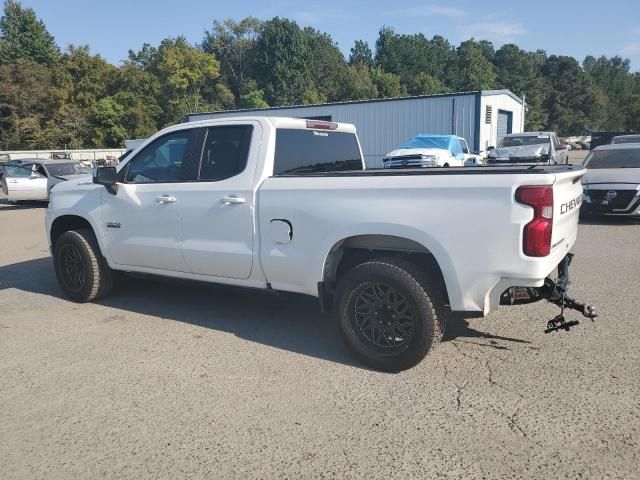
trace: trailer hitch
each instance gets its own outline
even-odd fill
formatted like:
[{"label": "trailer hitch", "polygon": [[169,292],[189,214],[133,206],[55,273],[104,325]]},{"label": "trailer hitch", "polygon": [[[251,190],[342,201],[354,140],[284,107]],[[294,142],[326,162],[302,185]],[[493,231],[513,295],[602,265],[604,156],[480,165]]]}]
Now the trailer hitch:
[{"label": "trailer hitch", "polygon": [[573,327],[581,323],[577,320],[567,321],[564,316],[564,312],[565,308],[578,311],[585,317],[589,318],[593,321],[597,316],[595,309],[592,305],[585,304],[577,301],[567,295],[569,282],[569,266],[574,255],[569,253],[563,259],[558,266],[558,281],[554,283],[549,280],[543,288],[546,292],[547,300],[552,303],[559,306],[561,310],[560,314],[548,321],[547,326],[544,332],[546,334],[554,331],[563,330],[568,331]]}]

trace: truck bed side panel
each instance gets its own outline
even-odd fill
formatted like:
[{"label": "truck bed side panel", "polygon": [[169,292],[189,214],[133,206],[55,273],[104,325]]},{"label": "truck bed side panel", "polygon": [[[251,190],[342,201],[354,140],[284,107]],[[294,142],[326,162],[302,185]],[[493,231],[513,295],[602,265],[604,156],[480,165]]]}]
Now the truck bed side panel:
[{"label": "truck bed side panel", "polygon": [[[572,245],[575,236],[555,249],[544,259],[531,259],[522,254],[522,228],[532,217],[532,209],[514,202],[515,189],[520,185],[551,185],[555,180],[553,173],[528,173],[469,175],[396,175],[392,177],[381,175],[294,177],[269,177],[259,189],[257,200],[261,262],[268,281],[277,289],[317,295],[317,282],[322,280],[325,259],[333,246],[348,237],[362,235],[386,235],[402,237],[417,242],[433,254],[442,269],[453,310],[485,312],[488,292],[502,281],[513,279],[538,284],[556,266]],[[275,219],[285,219],[292,224],[292,240],[285,244],[275,242],[269,235],[269,223]]]}]

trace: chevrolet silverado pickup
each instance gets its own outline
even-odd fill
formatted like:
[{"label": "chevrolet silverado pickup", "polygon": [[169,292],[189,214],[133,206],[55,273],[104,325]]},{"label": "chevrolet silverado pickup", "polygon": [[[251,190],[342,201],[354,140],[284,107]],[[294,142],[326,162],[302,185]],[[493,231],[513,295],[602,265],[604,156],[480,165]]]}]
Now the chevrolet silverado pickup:
[{"label": "chevrolet silverado pickup", "polygon": [[551,279],[558,268],[566,285],[565,268],[576,236],[584,170],[580,167],[535,167],[366,170],[354,125],[286,118],[241,117],[186,123],[164,129],[144,142],[118,166],[97,168],[93,178],[67,181],[53,187],[45,221],[57,279],[64,293],[75,302],[88,302],[108,295],[121,272],[135,272],[214,283],[318,296],[322,309],[334,312],[348,346],[367,366],[396,372],[416,365],[442,336],[446,318],[456,312],[470,316],[485,316],[501,303],[515,303],[516,288],[536,298],[554,286]]}]

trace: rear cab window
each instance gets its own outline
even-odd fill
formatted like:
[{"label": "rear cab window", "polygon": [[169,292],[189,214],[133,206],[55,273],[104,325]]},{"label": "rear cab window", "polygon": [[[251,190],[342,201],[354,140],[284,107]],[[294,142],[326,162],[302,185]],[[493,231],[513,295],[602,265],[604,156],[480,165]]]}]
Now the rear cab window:
[{"label": "rear cab window", "polygon": [[276,130],[276,142],[274,164],[274,175],[279,176],[337,172],[344,171],[363,170],[362,158],[356,135],[352,133],[340,132],[327,130],[295,129],[282,128]]}]

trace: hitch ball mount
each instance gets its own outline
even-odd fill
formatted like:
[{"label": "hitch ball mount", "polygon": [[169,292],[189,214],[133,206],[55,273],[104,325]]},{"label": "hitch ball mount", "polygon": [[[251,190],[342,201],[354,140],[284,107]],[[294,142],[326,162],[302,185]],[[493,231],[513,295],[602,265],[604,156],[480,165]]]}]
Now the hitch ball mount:
[{"label": "hitch ball mount", "polygon": [[564,316],[564,310],[567,309],[575,310],[581,313],[584,317],[589,318],[593,321],[597,316],[595,308],[591,305],[585,304],[577,301],[567,295],[569,283],[569,266],[573,258],[573,254],[568,253],[558,265],[558,276],[557,281],[547,278],[543,286],[538,288],[526,287],[513,287],[507,290],[503,295],[500,303],[511,305],[532,303],[544,299],[560,307],[560,314],[547,322],[545,333],[562,330],[568,331],[573,327],[581,323],[577,320],[567,321]]}]

